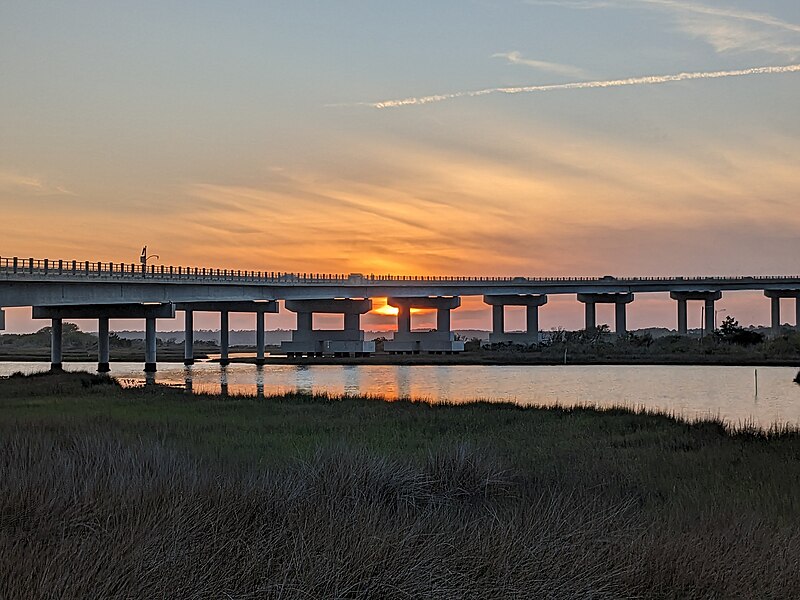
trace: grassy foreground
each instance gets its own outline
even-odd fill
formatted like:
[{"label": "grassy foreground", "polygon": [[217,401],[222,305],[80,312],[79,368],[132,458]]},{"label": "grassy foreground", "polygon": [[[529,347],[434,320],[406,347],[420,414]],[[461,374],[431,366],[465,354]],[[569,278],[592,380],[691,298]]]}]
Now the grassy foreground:
[{"label": "grassy foreground", "polygon": [[588,409],[524,409],[509,405],[433,406],[421,403],[297,396],[262,400],[190,395],[171,389],[124,390],[87,374],[14,378],[0,381],[0,598],[793,598],[800,589],[800,436],[796,431],[729,431],[719,422],[684,423],[662,415]]}]

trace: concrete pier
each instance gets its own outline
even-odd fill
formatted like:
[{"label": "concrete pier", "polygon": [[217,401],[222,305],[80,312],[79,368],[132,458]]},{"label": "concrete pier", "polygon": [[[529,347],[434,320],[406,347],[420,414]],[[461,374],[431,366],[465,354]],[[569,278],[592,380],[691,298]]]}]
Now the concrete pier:
[{"label": "concrete pier", "polygon": [[256,312],[256,365],[263,365],[265,361],[265,312]]},{"label": "concrete pier", "polygon": [[63,318],[52,318],[51,323],[51,371],[62,370],[62,346],[63,324]]},{"label": "concrete pier", "polygon": [[194,353],[193,349],[194,339],[193,310],[185,310],[184,321],[184,331],[185,335],[184,346],[184,364],[188,366],[194,364]]},{"label": "concrete pier", "polygon": [[108,317],[100,317],[98,320],[98,364],[97,371],[101,373],[106,373],[110,371],[110,359],[109,336],[110,329]]},{"label": "concrete pier", "polygon": [[186,322],[185,327],[186,335],[185,364],[193,364],[193,353],[188,342],[193,339],[193,318],[189,316],[195,312],[220,312],[220,364],[225,365],[230,364],[229,351],[229,329],[229,313],[256,313],[256,340],[257,364],[264,364],[264,346],[265,336],[264,321],[266,313],[278,313],[279,309],[277,302],[273,300],[233,301],[190,302],[176,304],[177,309],[186,311]]},{"label": "concrete pier", "polygon": [[229,314],[227,310],[222,310],[220,313],[220,341],[219,345],[220,349],[220,355],[219,364],[225,366],[230,363],[229,354]]},{"label": "concrete pier", "polygon": [[[547,303],[547,295],[487,295],[482,298],[485,303],[492,306],[492,317],[493,327],[489,337],[491,343],[505,342],[509,341],[522,344],[536,344],[540,342],[539,325],[539,308]],[[524,306],[526,310],[526,332],[505,332],[505,306]]]},{"label": "concrete pier", "polygon": [[[60,319],[98,319],[98,371],[104,372],[109,363],[108,344],[108,319],[143,319],[152,320],[153,336],[153,360],[149,360],[149,355],[146,342],[145,371],[155,371],[155,319],[160,318],[175,318],[175,306],[169,303],[127,304],[95,304],[52,306],[33,306],[32,317],[36,319]],[[58,355],[60,365],[61,347],[59,332]],[[54,349],[51,354],[55,353]]]},{"label": "concrete pier", "polygon": [[[450,311],[459,307],[461,302],[459,297],[388,297],[387,304],[398,309],[398,328],[392,340],[384,342],[384,350],[390,353],[417,354],[422,352],[451,354],[464,351],[464,342],[455,339],[455,335],[451,330],[451,318]],[[435,309],[437,313],[437,326],[435,331],[412,331],[411,314],[411,308],[422,308]]]},{"label": "concrete pier", "polygon": [[156,331],[156,321],[155,317],[147,317],[145,320],[145,360],[144,371],[152,373],[156,372],[157,368],[157,359],[156,350],[157,346]]},{"label": "concrete pier", "polygon": [[785,298],[794,298],[796,311],[795,320],[795,329],[800,331],[800,289],[795,290],[768,290],[764,292],[765,296],[771,300],[771,324],[772,334],[776,335],[780,334],[782,327],[780,299]]},{"label": "concrete pier", "polygon": [[[292,332],[292,340],[281,342],[281,350],[289,356],[367,356],[375,351],[375,343],[366,341],[364,334],[360,327],[360,316],[370,311],[373,303],[370,299],[316,299],[314,300],[287,300],[285,304],[286,309],[297,313],[297,327]],[[342,314],[344,318],[344,330],[313,330],[313,313],[334,314]]]},{"label": "concrete pier", "polygon": [[622,336],[627,333],[627,304],[633,302],[634,298],[634,294],[630,293],[601,293],[597,294],[577,294],[578,301],[585,304],[585,329],[589,330],[597,327],[596,314],[596,305],[600,303],[607,304],[611,303],[615,304],[615,331],[618,335]]},{"label": "concrete pier", "polygon": [[688,322],[687,318],[688,308],[688,301],[700,301],[704,302],[703,316],[703,330],[706,336],[713,332],[715,328],[715,302],[722,298],[722,291],[674,291],[669,293],[672,300],[676,300],[678,310],[677,317],[678,333],[681,335],[688,335]]}]

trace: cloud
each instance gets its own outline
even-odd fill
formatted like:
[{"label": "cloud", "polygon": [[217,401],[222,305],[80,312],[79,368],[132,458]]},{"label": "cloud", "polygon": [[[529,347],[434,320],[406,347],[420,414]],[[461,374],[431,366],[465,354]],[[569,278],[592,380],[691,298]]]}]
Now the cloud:
[{"label": "cloud", "polygon": [[30,194],[43,196],[48,195],[54,195],[77,196],[75,193],[59,185],[49,183],[38,177],[25,175],[10,171],[0,171],[0,191],[9,191],[17,193]]},{"label": "cloud", "polygon": [[706,41],[719,53],[738,51],[759,51],[796,57],[800,54],[797,38],[800,33],[800,25],[780,19],[770,14],[728,7],[709,6],[704,4],[682,0],[528,0],[528,4],[543,6],[558,6],[575,9],[629,8],[644,8],[669,12],[674,15],[680,28],[684,33]]},{"label": "cloud", "polygon": [[505,58],[509,64],[529,66],[544,71],[551,72],[562,75],[572,77],[582,78],[586,76],[585,71],[577,67],[556,63],[524,58],[519,51],[514,51],[505,53],[494,53],[491,58]]},{"label": "cloud", "polygon": [[623,79],[581,82],[533,86],[488,88],[480,90],[464,91],[443,94],[387,100],[369,103],[359,103],[356,105],[381,109],[423,105],[461,98],[468,98],[479,97],[494,94],[517,94],[582,89],[590,89],[663,84],[674,82],[705,79],[713,79],[773,74],[782,74],[800,72],[800,64],[774,67],[755,67],[746,69],[726,71],[700,72],[683,73],[667,75],[653,75]]}]

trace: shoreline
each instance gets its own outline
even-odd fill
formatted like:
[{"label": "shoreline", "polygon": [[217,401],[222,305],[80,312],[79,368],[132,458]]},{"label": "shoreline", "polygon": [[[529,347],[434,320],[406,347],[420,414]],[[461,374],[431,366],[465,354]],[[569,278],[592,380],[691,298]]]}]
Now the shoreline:
[{"label": "shoreline", "polygon": [[[787,367],[800,368],[800,359],[751,359],[728,357],[707,357],[701,360],[696,358],[672,357],[577,357],[566,361],[546,358],[475,355],[453,356],[424,355],[414,356],[378,355],[357,358],[333,357],[291,358],[280,356],[266,358],[264,365],[285,365],[318,366],[326,365],[349,366],[371,365],[378,366],[714,366],[737,367]],[[49,363],[49,358],[38,354],[16,356],[0,355],[0,363],[19,362],[34,362]],[[64,357],[63,363],[80,363],[95,362],[95,357]],[[229,364],[257,364],[255,357],[232,357]],[[168,356],[158,359],[158,363],[171,364],[183,364],[183,357]],[[112,357],[112,363],[143,362],[143,357]],[[196,362],[219,363],[219,358],[195,357]]]}]

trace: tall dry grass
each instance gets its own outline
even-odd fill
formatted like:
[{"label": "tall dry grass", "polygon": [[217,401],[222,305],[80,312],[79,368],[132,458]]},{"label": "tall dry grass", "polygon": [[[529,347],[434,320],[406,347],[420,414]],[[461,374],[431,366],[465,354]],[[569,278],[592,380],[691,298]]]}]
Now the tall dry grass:
[{"label": "tall dry grass", "polygon": [[618,598],[625,595],[633,564],[616,560],[642,531],[628,507],[602,507],[552,489],[534,493],[495,460],[462,447],[430,457],[426,464],[414,465],[342,448],[320,450],[312,459],[270,472],[207,463],[148,439],[127,444],[100,430],[76,432],[55,428],[23,433],[4,431],[0,448],[0,598],[476,598],[571,597]]}]

